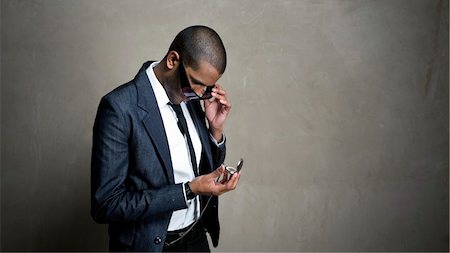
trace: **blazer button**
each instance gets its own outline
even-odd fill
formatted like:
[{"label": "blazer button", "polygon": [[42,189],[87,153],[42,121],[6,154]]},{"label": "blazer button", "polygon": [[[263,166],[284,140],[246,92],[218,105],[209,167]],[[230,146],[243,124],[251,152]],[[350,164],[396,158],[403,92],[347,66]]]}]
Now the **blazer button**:
[{"label": "blazer button", "polygon": [[160,236],[156,236],[158,237],[154,238],[154,243],[158,245],[159,244],[163,241],[162,240]]}]

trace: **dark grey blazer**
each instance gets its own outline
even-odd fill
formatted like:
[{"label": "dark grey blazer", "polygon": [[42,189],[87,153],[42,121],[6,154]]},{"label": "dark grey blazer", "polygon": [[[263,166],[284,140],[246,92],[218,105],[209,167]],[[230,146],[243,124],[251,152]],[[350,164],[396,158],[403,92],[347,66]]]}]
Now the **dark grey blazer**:
[{"label": "dark grey blazer", "polygon": [[[145,71],[152,62],[146,62],[132,81],[120,86],[103,97],[99,105],[93,129],[93,142],[91,166],[91,214],[94,220],[99,223],[109,223],[110,251],[162,251],[170,218],[173,211],[187,208],[183,195],[182,184],[175,184],[171,159],[165,131],[154,93]],[[200,166],[200,174],[205,174],[212,171],[223,163],[225,156],[225,144],[219,148],[211,141],[205,121],[204,111],[198,101],[192,101],[187,103],[191,115],[200,137],[203,149]],[[203,217],[203,223],[210,234],[214,247],[218,244],[219,232],[218,211],[218,197],[213,197]],[[206,203],[207,196],[202,196],[201,200],[202,206]]]}]

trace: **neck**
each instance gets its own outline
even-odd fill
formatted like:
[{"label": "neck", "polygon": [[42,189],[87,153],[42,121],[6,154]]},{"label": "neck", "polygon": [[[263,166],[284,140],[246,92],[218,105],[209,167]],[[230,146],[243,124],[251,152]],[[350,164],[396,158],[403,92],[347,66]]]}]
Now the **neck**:
[{"label": "neck", "polygon": [[173,72],[176,70],[170,70],[163,64],[160,63],[165,61],[163,60],[154,67],[154,71],[155,75],[160,83],[161,83],[170,101],[175,104],[179,104],[184,101],[186,100],[186,98],[182,92],[180,85],[179,80],[176,73]]}]

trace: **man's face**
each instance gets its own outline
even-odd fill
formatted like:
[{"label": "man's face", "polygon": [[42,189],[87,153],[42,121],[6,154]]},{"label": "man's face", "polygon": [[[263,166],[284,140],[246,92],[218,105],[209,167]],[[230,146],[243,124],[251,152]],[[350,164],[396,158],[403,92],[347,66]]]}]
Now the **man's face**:
[{"label": "man's face", "polygon": [[212,65],[205,61],[201,61],[197,70],[194,69],[181,63],[179,67],[180,82],[183,92],[187,98],[192,100],[199,99],[207,99],[211,98],[211,93],[212,89],[217,81],[221,76],[218,72]]}]

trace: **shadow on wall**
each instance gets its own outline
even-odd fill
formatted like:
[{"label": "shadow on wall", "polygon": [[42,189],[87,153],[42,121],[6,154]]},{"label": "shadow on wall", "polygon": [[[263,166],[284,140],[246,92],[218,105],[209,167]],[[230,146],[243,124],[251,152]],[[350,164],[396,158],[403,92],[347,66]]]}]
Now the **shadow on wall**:
[{"label": "shadow on wall", "polygon": [[[42,251],[108,251],[108,240],[107,225],[95,223],[90,215],[90,159],[91,143],[84,143],[76,160],[69,165],[65,176],[59,179],[60,183],[52,183],[55,185],[60,185],[60,193],[53,201],[61,203],[52,203],[49,200],[48,208],[44,208],[39,221],[33,230],[41,233],[33,238],[40,238],[30,245],[34,245],[31,250]],[[65,150],[68,150],[73,146],[67,141]],[[58,182],[58,178],[55,178],[54,182]],[[55,209],[51,208],[53,206],[57,207]]]},{"label": "shadow on wall", "polygon": [[[2,251],[108,251],[108,241],[107,226],[95,223],[89,214],[90,208],[90,155],[91,143],[86,143],[79,145],[83,151],[78,151],[77,148],[73,149],[72,141],[65,141],[58,150],[49,150],[43,153],[43,160],[37,175],[33,175],[33,170],[27,175],[32,181],[21,189],[29,194],[10,194],[17,191],[9,189],[2,199],[6,205],[2,205]],[[69,156],[62,156],[71,148],[76,160],[71,160]],[[47,162],[53,164],[53,168],[48,166]]]}]

